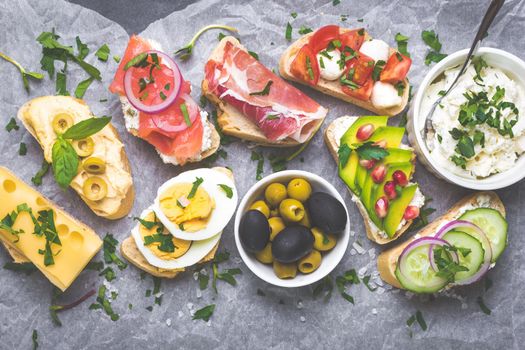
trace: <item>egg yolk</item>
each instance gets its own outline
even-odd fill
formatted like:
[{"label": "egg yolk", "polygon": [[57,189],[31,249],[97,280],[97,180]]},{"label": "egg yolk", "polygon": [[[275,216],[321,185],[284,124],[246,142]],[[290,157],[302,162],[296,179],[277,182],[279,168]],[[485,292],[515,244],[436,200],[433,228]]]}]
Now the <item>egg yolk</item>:
[{"label": "egg yolk", "polygon": [[215,207],[215,201],[210,196],[205,189],[199,187],[192,198],[187,198],[193,186],[191,183],[180,183],[172,186],[163,193],[160,198],[160,208],[169,220],[177,225],[183,230],[189,232],[195,232],[203,229],[206,227],[212,212]]},{"label": "egg yolk", "polygon": [[[184,255],[189,249],[191,245],[192,241],[183,240],[172,236],[172,241],[175,248],[173,252],[166,252],[159,249],[160,242],[154,242],[145,246],[151,251],[154,255],[163,260],[170,260],[178,258]],[[158,233],[158,226],[155,226],[148,230],[144,225],[139,225],[139,231],[144,242],[146,236],[152,236]],[[155,222],[156,218],[154,212],[149,212],[143,219],[146,221]],[[172,235],[164,228],[163,234],[168,235]]]}]

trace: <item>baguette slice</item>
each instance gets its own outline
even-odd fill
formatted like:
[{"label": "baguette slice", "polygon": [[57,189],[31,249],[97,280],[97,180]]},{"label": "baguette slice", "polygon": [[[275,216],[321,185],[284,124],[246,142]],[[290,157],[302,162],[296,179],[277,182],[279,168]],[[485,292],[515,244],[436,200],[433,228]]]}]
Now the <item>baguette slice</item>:
[{"label": "baguette slice", "polygon": [[[35,104],[59,103],[67,108],[71,108],[71,101],[76,102],[87,113],[91,116],[91,113],[85,101],[67,96],[42,96],[26,102],[18,111],[17,117],[23,124],[30,134],[34,137],[44,150],[49,147],[45,142],[49,142],[49,138],[54,137],[47,134],[49,130],[35,130],[32,125],[28,123],[28,114],[36,112],[31,108]],[[110,212],[102,209],[103,201],[94,202],[89,200],[84,196],[81,188],[75,189],[82,199],[95,214],[104,218],[114,220],[122,218],[129,213],[133,206],[135,194],[132,179],[130,184],[124,197],[117,209]],[[122,171],[128,175],[131,180],[131,170],[125,150],[117,131],[110,122],[101,132],[108,131],[104,138],[122,146],[120,156],[122,163]],[[52,161],[50,152],[45,152],[44,157],[49,164]],[[44,141],[41,137],[48,138]],[[40,114],[45,117],[45,113]]]},{"label": "baguette slice", "polygon": [[378,257],[377,264],[379,273],[382,280],[397,288],[403,288],[400,284],[395,275],[398,259],[405,247],[411,242],[419,237],[428,236],[435,234],[440,226],[447,222],[454,220],[461,215],[464,208],[472,206],[474,208],[482,206],[480,203],[484,203],[486,197],[488,205],[482,205],[485,207],[496,209],[505,217],[506,213],[503,203],[495,192],[478,192],[467,196],[455,204],[444,214],[420,230],[415,236],[403,243],[395,247],[389,249],[381,253]]},{"label": "baguette slice", "polygon": [[[408,102],[409,96],[409,83],[407,78],[402,82],[405,86],[402,98],[402,103],[398,106],[385,109],[381,108],[377,108],[369,101],[363,101],[355,98],[344,93],[338,80],[334,81],[330,81],[320,78],[317,85],[313,86],[293,76],[290,69],[292,63],[300,49],[309,42],[310,38],[315,32],[311,32],[303,36],[290,45],[286,51],[282,55],[279,62],[279,72],[284,78],[310,87],[314,89],[342,100],[353,104],[380,115],[394,116],[402,112],[405,108]],[[372,38],[365,31],[365,41]],[[352,29],[341,28],[342,33],[350,31]],[[390,47],[390,54],[397,51]]]},{"label": "baguette slice", "polygon": [[[139,250],[133,237],[129,236],[123,241],[120,248],[122,256],[128,260],[132,264],[138,268],[152,275],[157,277],[170,279],[175,278],[180,273],[185,271],[185,268],[173,269],[164,269],[151,265],[142,254]],[[205,263],[213,260],[217,251],[220,241],[213,248],[199,263]],[[224,173],[233,179],[233,174],[229,169],[221,167],[214,167],[213,169]]]},{"label": "baguette slice", "polygon": [[[385,237],[371,220],[367,210],[359,198],[353,194],[351,190],[349,190],[352,195],[352,199],[356,204],[360,213],[363,218],[368,239],[382,245],[392,242],[401,236],[410,226],[413,220],[409,220],[397,231],[393,237]],[[345,118],[352,118],[347,116],[343,116],[332,121],[326,129],[324,135],[326,144],[334,160],[338,163],[338,151],[339,147],[336,139],[338,124]]]},{"label": "baguette slice", "polygon": [[[219,126],[224,134],[233,136],[245,140],[257,143],[262,146],[281,147],[293,147],[302,144],[290,138],[278,141],[274,141],[268,140],[264,134],[257,125],[247,118],[235,108],[229,104],[221,100],[209,90],[207,79],[203,79],[202,84],[202,94],[217,107],[217,119]],[[240,43],[237,39],[231,36],[227,36],[222,39],[217,47],[212,52],[208,60],[220,60],[226,43],[229,42],[247,51]],[[319,128],[322,123],[322,120],[317,127]],[[314,131],[311,137],[316,134]]]}]

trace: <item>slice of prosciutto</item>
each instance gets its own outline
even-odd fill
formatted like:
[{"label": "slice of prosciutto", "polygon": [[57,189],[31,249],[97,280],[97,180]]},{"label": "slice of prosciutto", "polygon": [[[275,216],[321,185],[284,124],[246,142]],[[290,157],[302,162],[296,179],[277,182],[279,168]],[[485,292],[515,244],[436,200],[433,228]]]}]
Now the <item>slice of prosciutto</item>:
[{"label": "slice of prosciutto", "polygon": [[327,110],[299,90],[287,83],[253,57],[243,48],[227,40],[222,46],[220,59],[210,59],[205,66],[205,77],[210,91],[223,101],[231,105],[256,124],[268,139],[272,141],[278,141],[290,138],[300,143],[307,141],[326,116]]},{"label": "slice of prosciutto", "polygon": [[[195,159],[200,155],[202,146],[204,129],[200,115],[200,109],[190,95],[191,91],[191,84],[183,80],[179,96],[170,106],[159,112],[151,114],[139,110],[139,121],[138,136],[154,146],[162,154],[175,157],[178,164],[183,165],[189,160]],[[145,89],[139,88],[139,80],[144,77],[148,77],[150,72],[149,68],[128,68],[133,69],[132,88],[137,95],[142,90],[148,96],[141,101],[145,104],[154,104],[159,103],[159,93],[173,78],[173,71],[161,62],[161,68],[151,71],[155,82],[147,85]],[[134,35],[130,39],[125,52],[109,88],[110,92],[125,96],[124,81],[126,63],[139,54],[154,49],[149,41]],[[190,123],[188,124],[181,109],[181,104],[185,104]]]}]

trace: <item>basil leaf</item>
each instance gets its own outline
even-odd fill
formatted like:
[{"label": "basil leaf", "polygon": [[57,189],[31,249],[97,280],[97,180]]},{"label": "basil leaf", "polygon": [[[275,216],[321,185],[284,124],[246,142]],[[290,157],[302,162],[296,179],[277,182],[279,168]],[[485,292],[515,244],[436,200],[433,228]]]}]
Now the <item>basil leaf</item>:
[{"label": "basil leaf", "polygon": [[80,82],[77,87],[75,91],[75,97],[80,98],[78,99],[83,98],[84,95],[87,90],[93,81],[95,79],[92,77]]},{"label": "basil leaf", "polygon": [[97,118],[93,117],[79,122],[69,128],[62,136],[65,139],[80,140],[88,137],[100,131],[111,121],[111,117],[104,116],[104,117]]},{"label": "basil leaf", "polygon": [[62,189],[66,189],[70,184],[74,177],[77,175],[79,162],[79,157],[71,144],[61,137],[59,137],[55,142],[52,149],[52,167],[54,176],[58,184]]},{"label": "basil leaf", "polygon": [[105,62],[107,61],[109,56],[110,50],[109,46],[107,44],[103,44],[95,53],[99,60]]}]

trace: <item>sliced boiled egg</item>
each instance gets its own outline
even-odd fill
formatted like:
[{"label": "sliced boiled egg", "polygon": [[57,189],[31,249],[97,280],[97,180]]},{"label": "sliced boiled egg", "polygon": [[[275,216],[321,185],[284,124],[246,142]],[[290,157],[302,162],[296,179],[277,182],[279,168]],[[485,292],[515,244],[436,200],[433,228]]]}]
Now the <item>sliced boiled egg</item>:
[{"label": "sliced boiled egg", "polygon": [[231,177],[219,170],[203,168],[185,172],[169,180],[160,187],[154,203],[153,208],[158,218],[170,233],[177,238],[194,241],[209,239],[221,232],[228,223],[233,215],[237,206],[238,198],[234,182]]},{"label": "sliced boiled egg", "polygon": [[371,58],[376,62],[380,60],[387,62],[389,57],[390,49],[389,45],[385,42],[381,40],[377,39],[373,39],[364,42],[361,47],[359,51],[365,55]]},{"label": "sliced boiled egg", "polygon": [[371,97],[371,101],[373,105],[377,108],[388,108],[398,106],[402,103],[402,97],[398,93],[397,89],[391,84],[378,81],[374,83]]},{"label": "sliced boiled egg", "polygon": [[132,231],[132,236],[140,252],[149,264],[158,268],[170,270],[175,269],[180,269],[194,265],[203,259],[216,246],[220,239],[221,233],[205,240],[195,241],[189,241],[176,238],[167,231],[159,222],[152,208],[147,208],[140,216],[141,220]]},{"label": "sliced boiled egg", "polygon": [[325,50],[318,53],[316,57],[317,59],[321,78],[331,81],[339,79],[342,75],[344,71],[344,64],[342,68],[339,62],[340,62],[341,58],[341,54],[339,50],[335,49],[330,51]]}]

